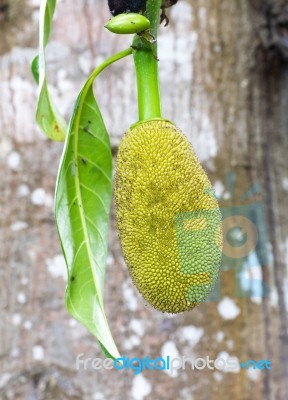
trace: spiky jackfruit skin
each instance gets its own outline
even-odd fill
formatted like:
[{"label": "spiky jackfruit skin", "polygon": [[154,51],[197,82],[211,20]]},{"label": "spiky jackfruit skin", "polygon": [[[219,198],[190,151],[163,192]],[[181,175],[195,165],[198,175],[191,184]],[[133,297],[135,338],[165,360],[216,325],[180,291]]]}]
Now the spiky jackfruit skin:
[{"label": "spiky jackfruit skin", "polygon": [[134,284],[147,302],[157,309],[170,313],[182,312],[193,308],[207,296],[217,279],[221,260],[222,235],[221,226],[221,214],[210,182],[199,162],[192,147],[182,132],[171,123],[163,120],[153,120],[137,125],[129,130],[122,139],[117,156],[115,182],[115,194],[116,216],[122,251]]}]

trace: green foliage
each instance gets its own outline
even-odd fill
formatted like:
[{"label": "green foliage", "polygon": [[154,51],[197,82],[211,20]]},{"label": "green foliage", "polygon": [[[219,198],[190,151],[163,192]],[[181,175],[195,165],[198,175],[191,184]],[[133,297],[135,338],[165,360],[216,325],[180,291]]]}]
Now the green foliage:
[{"label": "green foliage", "polygon": [[33,60],[31,68],[35,80],[39,86],[39,94],[36,115],[36,120],[39,126],[48,138],[57,141],[63,141],[65,138],[67,127],[66,122],[51,99],[48,88],[46,77],[45,50],[50,34],[53,16],[56,4],[56,0],[43,0],[40,8],[39,29],[39,55]]},{"label": "green foliage", "polygon": [[95,78],[102,70],[115,61],[132,53],[129,49],[108,59],[98,68],[91,75],[78,96],[70,123],[57,180],[55,200],[55,213],[58,230],[69,274],[66,292],[66,305],[70,313],[84,325],[97,337],[106,356],[117,358],[119,354],[111,334],[104,311],[103,299],[104,293],[104,282],[107,252],[109,217],[112,189],[112,155],[108,134],[93,93],[92,85]]},{"label": "green foliage", "polygon": [[33,61],[31,67],[33,76],[39,87],[39,96],[36,115],[37,122],[49,139],[62,141],[66,139],[57,179],[55,198],[55,216],[63,253],[66,261],[68,272],[68,283],[66,289],[65,301],[68,311],[85,326],[93,334],[98,338],[102,350],[106,357],[115,358],[120,356],[111,334],[104,311],[103,299],[108,240],[109,217],[112,192],[112,153],[108,134],[96,101],[94,96],[92,87],[94,80],[102,70],[114,62],[132,53],[132,49],[125,50],[109,58],[91,74],[80,93],[74,107],[68,131],[66,137],[67,125],[50,98],[46,77],[45,54],[45,48],[49,39],[56,0],[43,0],[40,7],[39,34],[39,54]]}]

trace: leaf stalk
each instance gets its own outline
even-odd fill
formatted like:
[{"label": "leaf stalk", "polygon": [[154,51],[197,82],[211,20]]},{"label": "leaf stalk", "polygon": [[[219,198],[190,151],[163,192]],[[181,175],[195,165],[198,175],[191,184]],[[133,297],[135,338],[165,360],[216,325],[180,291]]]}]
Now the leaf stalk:
[{"label": "leaf stalk", "polygon": [[161,101],[159,83],[157,51],[157,37],[159,18],[159,13],[162,1],[160,0],[147,0],[146,7],[146,17],[151,21],[151,32],[156,41],[153,45],[146,40],[142,38],[138,35],[136,35],[133,41],[134,57],[134,63],[136,72],[138,100],[138,106],[139,122],[156,118],[162,118],[161,109]]}]

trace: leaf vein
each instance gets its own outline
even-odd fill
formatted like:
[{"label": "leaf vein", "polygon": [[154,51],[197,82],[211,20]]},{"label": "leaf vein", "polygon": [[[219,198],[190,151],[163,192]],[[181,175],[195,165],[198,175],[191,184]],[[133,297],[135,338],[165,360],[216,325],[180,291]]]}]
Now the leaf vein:
[{"label": "leaf vein", "polygon": [[79,186],[93,194],[99,199],[103,207],[104,211],[108,214],[107,209],[106,211],[106,207],[104,203],[99,194],[84,184],[82,183],[84,182],[79,182]]},{"label": "leaf vein", "polygon": [[91,160],[84,156],[79,153],[78,152],[79,157],[86,160],[89,163],[101,171],[101,172],[110,183],[111,181],[111,179],[110,178],[101,167],[97,164],[91,161]]}]

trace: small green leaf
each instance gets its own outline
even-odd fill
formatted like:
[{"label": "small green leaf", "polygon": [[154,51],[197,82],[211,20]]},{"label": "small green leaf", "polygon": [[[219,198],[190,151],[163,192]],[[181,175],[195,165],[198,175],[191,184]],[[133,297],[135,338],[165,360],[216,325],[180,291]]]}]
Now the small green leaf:
[{"label": "small green leaf", "polygon": [[31,69],[35,80],[39,85],[39,94],[36,115],[36,120],[38,124],[47,137],[56,141],[64,141],[67,129],[67,125],[65,120],[56,107],[50,96],[46,79],[45,50],[49,37],[51,29],[53,16],[56,4],[56,0],[43,0],[40,7],[39,28],[39,55],[35,57],[32,62]]},{"label": "small green leaf", "polygon": [[112,155],[108,134],[93,93],[92,86],[95,77],[105,68],[113,62],[132,53],[130,48],[108,59],[98,68],[91,75],[78,96],[69,126],[57,179],[55,199],[55,213],[57,226],[68,270],[68,282],[66,290],[66,305],[70,313],[98,338],[102,351],[107,357],[116,358],[120,356],[111,334],[105,315],[103,303],[104,282],[108,242],[109,215],[112,193]]},{"label": "small green leaf", "polygon": [[37,55],[33,60],[31,64],[31,70],[34,78],[37,84],[39,84],[39,56]]}]

